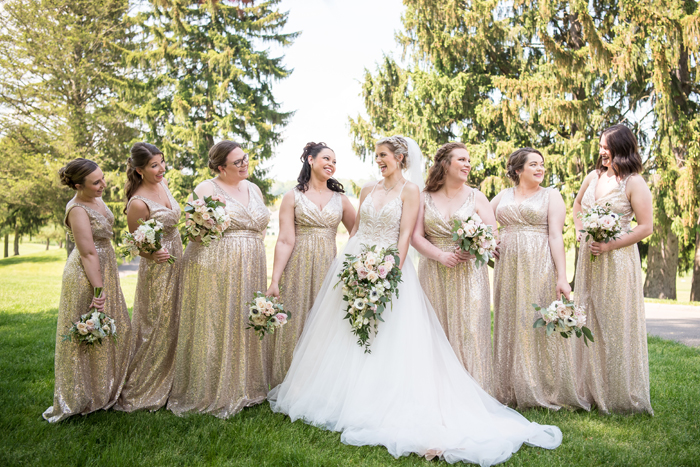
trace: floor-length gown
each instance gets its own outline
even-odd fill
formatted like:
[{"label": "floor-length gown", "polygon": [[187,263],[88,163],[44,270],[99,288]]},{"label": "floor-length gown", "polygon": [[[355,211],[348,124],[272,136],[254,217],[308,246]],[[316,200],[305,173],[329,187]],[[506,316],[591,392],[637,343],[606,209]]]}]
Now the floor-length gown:
[{"label": "floor-length gown", "polygon": [[180,234],[177,228],[181,213],[180,207],[164,183],[161,183],[169,201],[171,208],[136,194],[131,198],[143,201],[149,209],[150,218],[163,223],[163,232],[161,244],[176,260],[172,265],[167,262],[159,264],[153,261],[142,257],[139,265],[137,286],[133,311],[132,332],[132,341],[133,351],[126,381],[115,409],[129,412],[137,409],[157,410],[165,405],[171,392],[181,304],[180,285],[180,275],[183,251]]},{"label": "floor-length gown", "polygon": [[[331,267],[308,318],[285,380],[268,395],[272,410],[326,429],[342,432],[341,442],[354,445],[383,445],[396,457],[413,453],[428,456],[440,455],[449,462],[466,461],[489,465],[505,461],[524,443],[555,449],[561,442],[561,432],[557,427],[532,424],[515,411],[502,405],[483,391],[463,367],[451,347],[433,310],[423,292],[410,259],[405,260],[399,298],[393,298],[393,308],[385,312],[377,334],[372,340],[369,355],[358,345],[345,316],[342,289],[334,287],[338,280],[337,275],[342,268],[342,258],[337,258]],[[400,196],[390,201],[377,212],[370,192],[361,207],[359,232],[348,243],[344,252],[355,254],[361,251],[362,244],[384,247],[397,243],[402,209]]]},{"label": "floor-length gown", "polygon": [[322,209],[309,200],[303,192],[294,188],[294,206],[295,240],[294,248],[280,279],[280,296],[285,308],[294,314],[284,327],[279,328],[271,339],[274,349],[271,353],[273,357],[271,387],[281,384],[291,363],[294,349],[303,329],[308,313],[312,306],[329,268],[336,255],[336,232],[343,215],[342,195],[336,192]]},{"label": "floor-length gown", "polygon": [[244,206],[225,192],[215,181],[211,181],[215,193],[226,198],[226,208],[232,216],[232,223],[220,240],[214,240],[208,247],[191,240],[183,256],[182,289],[183,296],[173,386],[167,408],[179,415],[186,413],[209,413],[221,418],[231,417],[245,407],[257,404],[264,400],[268,389],[268,371],[263,343],[252,330],[247,329],[249,309],[246,303],[252,301],[255,291],[266,291],[266,259],[263,236],[271,214],[256,191],[248,181],[249,205]]},{"label": "floor-length gown", "polygon": [[[103,291],[106,295],[104,314],[115,320],[118,341],[109,338],[90,347],[74,342],[64,342],[63,337],[82,314],[87,314],[94,295],[94,290],[85,273],[78,248],[74,248],[67,260],[64,269],[58,316],[55,353],[55,384],[53,405],[43,413],[43,417],[50,422],[57,422],[75,414],[87,414],[100,409],[108,409],[116,403],[124,383],[130,358],[131,327],[127,308],[120,285],[115,253],[111,244],[114,216],[107,206],[103,204],[108,216],[72,199],[67,205],[64,223],[72,209],[81,208],[85,210],[89,218],[96,251],[99,259],[100,271],[103,282]],[[66,224],[69,235],[73,238],[71,228]]]},{"label": "floor-length gown", "polygon": [[496,262],[494,272],[494,365],[495,397],[503,403],[514,407],[523,408],[540,406],[556,410],[562,407],[590,409],[590,405],[583,400],[576,391],[576,375],[574,370],[573,339],[565,339],[556,334],[547,337],[544,328],[533,329],[533,324],[540,316],[532,304],[547,306],[556,299],[557,274],[549,244],[548,216],[550,188],[544,189],[516,205],[513,187],[505,192],[496,210],[496,218],[501,228],[500,258]]},{"label": "floor-length gown", "polygon": [[[587,314],[587,326],[592,332],[595,342],[587,347],[581,342],[576,342],[576,353],[579,372],[579,389],[588,401],[595,404],[601,413],[624,413],[645,412],[653,414],[650,399],[650,387],[642,271],[637,244],[601,253],[593,263],[590,259],[590,241],[581,242],[576,275],[575,290],[576,302],[584,307]],[[615,189],[596,200],[595,193],[598,177],[594,177],[582,199],[583,213],[595,206],[610,203],[613,212],[620,214],[623,230],[629,230],[634,213],[626,194],[627,176]]]},{"label": "floor-length gown", "polygon": [[[491,392],[492,376],[491,306],[488,267],[484,265],[477,269],[475,259],[459,264],[453,268],[447,268],[435,260],[422,257],[417,271],[422,286],[436,314],[455,353],[465,368],[484,390]],[[475,213],[476,190],[472,189],[462,206],[447,221],[436,207],[430,193],[424,192],[424,228],[427,240],[444,251],[455,252],[456,242],[452,240],[452,228],[455,219],[463,221]]]}]

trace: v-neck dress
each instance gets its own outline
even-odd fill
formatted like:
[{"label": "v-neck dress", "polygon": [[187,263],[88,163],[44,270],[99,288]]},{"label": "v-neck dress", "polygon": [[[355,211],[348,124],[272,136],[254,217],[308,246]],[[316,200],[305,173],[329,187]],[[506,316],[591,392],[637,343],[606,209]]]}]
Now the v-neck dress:
[{"label": "v-neck dress", "polygon": [[215,194],[223,196],[232,219],[231,226],[223,234],[223,238],[214,241],[208,246],[192,241],[188,244],[183,259],[182,284],[182,306],[173,385],[168,408],[178,415],[189,413],[209,413],[223,419],[236,414],[244,407],[254,405],[264,400],[268,389],[268,371],[263,343],[253,331],[248,328],[248,308],[245,303],[252,301],[255,291],[265,292],[267,283],[266,260],[263,236],[271,214],[256,191],[248,181],[249,197],[248,206],[244,206],[225,192],[215,181],[210,180]]},{"label": "v-neck dress", "polygon": [[[453,268],[447,268],[437,261],[423,257],[420,261],[418,271],[421,285],[432,305],[450,343],[461,363],[485,391],[492,393],[492,356],[490,294],[488,267],[484,265],[477,269],[474,259],[457,265]],[[424,192],[424,226],[426,239],[443,251],[454,252],[457,245],[452,239],[452,226],[455,219],[464,221],[475,213],[476,190],[472,189],[462,206],[447,221],[436,207],[430,193]]]},{"label": "v-neck dress", "polygon": [[[637,244],[601,253],[593,263],[590,259],[590,241],[581,242],[574,289],[577,303],[583,306],[587,314],[587,324],[596,341],[588,347],[577,341],[576,350],[579,372],[579,388],[588,402],[595,404],[601,413],[626,413],[645,412],[653,414],[650,398],[650,388],[642,270]],[[596,201],[595,194],[598,177],[594,177],[582,199],[583,213],[595,206],[610,203],[613,212],[620,214],[623,230],[629,230],[634,213],[626,193],[626,187],[629,177],[623,179],[617,187]]]},{"label": "v-neck dress", "polygon": [[285,326],[278,329],[271,341],[274,348],[271,354],[273,360],[272,367],[271,388],[283,381],[291,363],[295,346],[304,326],[306,319],[331,264],[337,253],[336,246],[336,233],[343,214],[342,195],[336,192],[322,209],[310,201],[304,193],[294,188],[294,207],[295,241],[294,248],[280,279],[280,297],[286,309],[293,313],[292,317]]},{"label": "v-neck dress", "polygon": [[74,248],[67,260],[64,269],[58,315],[55,352],[55,384],[53,405],[43,413],[43,417],[50,422],[57,422],[76,414],[86,415],[97,410],[111,408],[117,401],[125,380],[130,358],[131,326],[127,308],[120,285],[115,254],[112,244],[114,216],[105,204],[106,216],[86,205],[72,200],[67,204],[64,223],[69,235],[73,239],[73,232],[66,222],[71,209],[84,209],[90,220],[93,239],[99,262],[100,272],[106,297],[104,313],[115,320],[118,340],[107,339],[91,348],[85,348],[83,344],[63,341],[63,337],[72,325],[88,312],[94,293],[83,266],[78,248]]},{"label": "v-neck dress", "polygon": [[565,339],[557,335],[546,336],[544,328],[533,329],[533,324],[540,315],[531,304],[546,306],[558,298],[556,294],[557,274],[549,244],[548,210],[551,188],[543,189],[518,205],[515,201],[514,188],[510,188],[504,193],[495,214],[501,228],[500,259],[495,262],[494,277],[494,365],[495,397],[503,403],[517,408],[544,407],[556,410],[561,407],[590,409],[590,405],[577,395],[573,355],[573,339]]},{"label": "v-neck dress", "polygon": [[168,189],[166,183],[161,183],[171,208],[139,195],[132,196],[130,203],[136,198],[147,205],[150,219],[154,219],[163,224],[163,234],[161,244],[177,260],[172,264],[165,262],[160,264],[148,259],[141,257],[139,265],[138,278],[133,310],[132,333],[132,358],[129,368],[127,379],[115,409],[130,412],[135,410],[144,409],[153,411],[165,406],[171,391],[180,315],[181,299],[180,278],[183,250],[180,234],[177,227],[181,214],[180,207]]}]

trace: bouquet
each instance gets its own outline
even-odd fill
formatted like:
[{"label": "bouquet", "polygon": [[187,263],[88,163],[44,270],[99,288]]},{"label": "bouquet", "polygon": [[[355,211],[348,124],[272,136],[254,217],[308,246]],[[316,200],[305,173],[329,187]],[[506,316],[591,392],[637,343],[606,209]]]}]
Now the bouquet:
[{"label": "bouquet", "polygon": [[230,217],[225,208],[225,200],[220,196],[216,195],[199,198],[197,194],[193,192],[193,200],[186,203],[184,211],[191,216],[186,221],[185,228],[186,234],[192,238],[201,237],[201,241],[204,246],[209,246],[212,240],[218,239],[222,237],[224,231],[229,228],[231,221]]},{"label": "bouquet", "polygon": [[[137,255],[142,251],[148,253],[153,253],[163,248],[161,243],[163,224],[155,219],[150,219],[146,221],[139,219],[138,222],[140,225],[133,233],[125,232],[122,238],[123,243],[118,250],[120,255],[127,257],[132,257]],[[177,258],[171,255],[167,261],[169,264],[173,264]]]},{"label": "bouquet", "polygon": [[[581,218],[583,223],[583,228],[579,231],[586,234],[583,241],[587,241],[589,237],[594,241],[607,243],[612,240],[619,238],[623,233],[620,221],[620,215],[612,212],[610,202],[603,205],[594,205],[585,215],[579,212],[579,218]],[[595,262],[597,257],[591,253],[591,261]]]},{"label": "bouquet", "polygon": [[273,334],[276,329],[284,325],[291,316],[290,312],[284,310],[283,305],[276,297],[267,297],[263,292],[255,292],[253,300],[247,304],[249,307],[249,323],[246,328],[251,329],[258,333],[261,341],[266,334]]},{"label": "bouquet", "polygon": [[[81,315],[80,320],[74,323],[69,329],[67,334],[63,336],[63,341],[71,342],[74,337],[79,344],[84,344],[88,346],[98,344],[102,344],[102,340],[108,337],[111,337],[116,340],[116,325],[114,320],[103,313],[98,311],[93,307],[85,314]],[[104,289],[101,287],[94,287],[94,297],[99,297]]]},{"label": "bouquet", "polygon": [[560,300],[555,300],[545,309],[533,303],[533,307],[540,313],[542,317],[537,319],[533,325],[533,328],[546,327],[546,335],[549,336],[555,331],[560,333],[564,338],[568,338],[574,333],[579,338],[583,336],[585,345],[588,346],[588,341],[594,342],[591,331],[585,326],[586,322],[586,315],[582,307],[575,305],[573,301],[568,300],[562,295]]},{"label": "bouquet", "polygon": [[358,338],[358,345],[365,348],[365,353],[371,353],[369,349],[369,340],[372,327],[376,336],[379,321],[383,321],[381,316],[387,305],[391,303],[394,293],[398,298],[398,283],[402,282],[402,273],[398,267],[399,259],[397,248],[392,246],[378,251],[376,246],[367,247],[363,244],[361,253],[356,256],[347,253],[341,273],[337,276],[341,279],[335,286],[342,284],[343,299],[347,304],[345,319],[349,320],[353,332]]},{"label": "bouquet", "polygon": [[476,266],[477,268],[486,263],[493,258],[496,250],[497,242],[493,234],[492,226],[485,224],[475,212],[463,222],[455,218],[452,230],[452,239],[457,242],[460,249],[476,256]]}]

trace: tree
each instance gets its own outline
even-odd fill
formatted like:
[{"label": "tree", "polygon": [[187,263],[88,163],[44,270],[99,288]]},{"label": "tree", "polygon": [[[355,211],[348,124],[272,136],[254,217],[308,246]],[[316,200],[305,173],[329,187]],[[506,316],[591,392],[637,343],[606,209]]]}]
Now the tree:
[{"label": "tree", "polygon": [[[273,80],[286,78],[291,72],[282,65],[282,57],[271,57],[268,49],[262,47],[266,42],[282,47],[290,44],[297,34],[280,32],[287,20],[287,14],[275,9],[280,0],[263,1],[259,3],[206,0],[155,0],[138,3],[137,14],[129,19],[133,36],[132,49],[124,48],[131,76],[123,95],[123,108],[128,109],[144,127],[146,138],[161,148],[175,169],[196,175],[187,183],[192,183],[208,174],[206,155],[217,139],[232,139],[240,142],[251,154],[252,180],[267,194],[271,181],[264,180],[265,172],[258,164],[272,155],[272,147],[281,141],[281,129],[291,114],[282,112],[272,93]],[[181,187],[188,195],[193,186]]]}]

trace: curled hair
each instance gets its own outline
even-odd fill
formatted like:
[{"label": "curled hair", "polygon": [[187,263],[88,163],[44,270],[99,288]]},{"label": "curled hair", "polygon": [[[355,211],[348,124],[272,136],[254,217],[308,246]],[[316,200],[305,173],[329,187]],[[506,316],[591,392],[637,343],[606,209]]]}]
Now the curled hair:
[{"label": "curled hair", "polygon": [[[127,161],[127,169],[126,171],[127,179],[124,190],[127,204],[136,191],[140,186],[142,182],[142,175],[139,174],[136,169],[144,169],[148,164],[152,157],[159,155],[162,157],[162,152],[154,145],[143,142],[138,142],[133,145],[130,152],[131,154]],[[126,206],[123,211],[126,213]]]},{"label": "curled hair", "polygon": [[[332,149],[322,142],[317,143],[313,142],[306,143],[306,145],[300,158],[303,165],[299,175],[297,179],[298,183],[296,187],[299,191],[304,192],[308,190],[311,177],[312,169],[307,157],[311,155],[314,160],[323,149]],[[327,186],[331,191],[344,193],[344,188],[342,184],[332,177],[327,180]]]},{"label": "curled hair", "polygon": [[219,166],[225,166],[227,157],[233,150],[242,147],[239,143],[227,140],[222,140],[210,148],[208,155],[208,165],[211,170],[217,173],[220,173]]},{"label": "curled hair", "polygon": [[[401,170],[407,169],[410,165],[408,150],[408,144],[405,138],[398,135],[382,138],[377,141],[376,146],[385,145],[390,148],[399,164]],[[396,156],[401,153],[404,157],[401,161]]]},{"label": "curled hair", "polygon": [[463,143],[457,142],[452,142],[445,144],[438,149],[433,159],[433,164],[429,171],[424,191],[429,192],[436,192],[445,184],[447,171],[451,164],[451,154],[454,149],[467,149]]},{"label": "curled hair", "polygon": [[541,152],[535,149],[528,147],[518,149],[512,153],[510,155],[507,162],[507,175],[514,183],[516,186],[520,183],[518,171],[522,170],[527,162],[529,154],[538,154],[544,160],[544,158]]},{"label": "curled hair", "polygon": [[[630,174],[642,172],[643,168],[641,157],[639,153],[637,139],[629,128],[624,125],[618,124],[603,131],[601,138],[605,135],[607,148],[611,155],[611,167],[616,177],[623,178]],[[607,172],[607,168],[603,165],[601,156],[596,163],[596,169],[599,175],[603,172]]]},{"label": "curled hair", "polygon": [[76,158],[65,165],[64,167],[60,168],[58,172],[61,184],[69,187],[74,190],[77,190],[76,185],[83,184],[87,176],[99,168],[95,162],[91,160],[83,158]]}]

